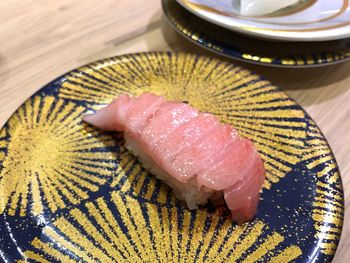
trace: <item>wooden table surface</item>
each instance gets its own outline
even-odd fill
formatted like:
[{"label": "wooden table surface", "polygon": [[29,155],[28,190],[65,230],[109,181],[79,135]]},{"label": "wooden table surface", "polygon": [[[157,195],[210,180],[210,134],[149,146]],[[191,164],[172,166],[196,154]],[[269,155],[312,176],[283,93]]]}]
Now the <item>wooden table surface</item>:
[{"label": "wooden table surface", "polygon": [[[1,0],[0,5],[0,127],[23,102],[44,85],[62,74],[77,67],[99,59],[126,53],[145,51],[160,51],[164,50],[192,52],[214,56],[188,42],[174,32],[166,23],[160,5],[160,0],[105,0],[101,1],[95,0],[76,1],[66,0],[57,1],[43,0]],[[346,200],[345,204],[346,212],[342,238],[333,262],[349,262],[350,252],[350,81],[350,62],[321,68],[309,69],[277,69],[234,62],[263,76],[282,89],[298,102],[314,119],[325,135],[334,152],[341,171]]]}]

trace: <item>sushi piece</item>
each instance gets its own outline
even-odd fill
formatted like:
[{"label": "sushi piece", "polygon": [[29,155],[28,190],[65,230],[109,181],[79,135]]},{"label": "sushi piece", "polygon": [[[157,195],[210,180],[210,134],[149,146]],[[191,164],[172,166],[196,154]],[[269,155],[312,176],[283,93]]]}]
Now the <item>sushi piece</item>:
[{"label": "sushi piece", "polygon": [[84,116],[83,120],[103,130],[124,132],[125,144],[126,148],[139,158],[144,167],[171,187],[177,198],[185,201],[190,209],[196,209],[198,205],[205,205],[209,199],[225,201],[232,214],[232,219],[240,223],[252,219],[256,212],[262,186],[265,179],[265,171],[262,159],[259,156],[256,149],[250,140],[240,137],[237,131],[230,125],[221,123],[215,116],[207,113],[202,113],[187,104],[178,102],[167,102],[163,97],[145,93],[137,97],[133,97],[123,94],[109,105],[93,114]]}]

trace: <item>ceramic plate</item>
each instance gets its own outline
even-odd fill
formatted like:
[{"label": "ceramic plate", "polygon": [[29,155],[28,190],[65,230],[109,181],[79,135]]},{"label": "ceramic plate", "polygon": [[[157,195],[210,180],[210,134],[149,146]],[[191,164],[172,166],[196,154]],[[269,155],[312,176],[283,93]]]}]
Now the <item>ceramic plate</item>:
[{"label": "ceramic plate", "polygon": [[[165,53],[144,53],[117,57],[103,60],[75,70],[55,80],[36,93],[19,108],[0,131],[0,255],[4,261],[63,262],[232,262],[237,261],[310,262],[331,260],[336,250],[342,229],[343,215],[343,192],[338,168],[328,144],[316,125],[299,105],[268,82],[246,70],[214,59],[192,55]],[[242,135],[253,140],[265,162],[267,174],[256,218],[250,222],[239,226],[231,222],[229,212],[225,207],[218,207],[208,204],[195,211],[189,211],[184,203],[176,199],[169,188],[143,169],[138,161],[124,149],[122,135],[113,133],[104,133],[81,122],[82,115],[100,108],[122,93],[138,95],[144,92],[153,92],[172,100],[187,101],[202,111],[213,113],[224,122],[233,124]]]},{"label": "ceramic plate", "polygon": [[306,0],[300,5],[293,8],[285,9],[285,11],[275,13],[261,17],[255,17],[241,16],[235,4],[238,0],[226,0],[222,1],[204,0],[178,0],[185,8],[202,18],[213,23],[231,30],[258,37],[272,39],[291,41],[320,41],[340,39],[350,37],[350,13],[349,0]]},{"label": "ceramic plate", "polygon": [[268,66],[287,67],[295,68],[298,67],[312,67],[329,65],[350,59],[350,39],[322,42],[290,42],[292,43],[261,40],[248,37],[220,27],[206,21],[194,15],[190,12],[186,10],[174,0],[163,0],[163,9],[166,17],[174,29],[191,41],[200,46],[221,55],[251,63]]}]

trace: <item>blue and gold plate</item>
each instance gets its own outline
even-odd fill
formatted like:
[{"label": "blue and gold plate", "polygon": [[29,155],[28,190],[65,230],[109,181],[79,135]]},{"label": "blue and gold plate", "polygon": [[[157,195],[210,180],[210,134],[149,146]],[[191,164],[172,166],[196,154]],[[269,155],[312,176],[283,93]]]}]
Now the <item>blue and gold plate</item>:
[{"label": "blue and gold plate", "polygon": [[[301,107],[277,88],[249,71],[218,60],[192,55],[168,53],[143,53],[106,59],[83,67],[66,74],[50,83],[31,97],[17,110],[0,131],[0,257],[6,262],[239,262],[326,262],[332,259],[341,235],[343,216],[343,196],[342,185],[336,162],[325,139],[317,126]],[[202,111],[213,113],[224,122],[233,124],[241,134],[254,142],[265,162],[267,173],[257,214],[254,221],[238,226],[230,220],[229,211],[223,206],[206,205],[194,211],[189,211],[184,203],[176,199],[169,188],[143,169],[138,161],[123,147],[123,137],[119,134],[102,132],[82,122],[81,115],[100,108],[122,93],[138,95],[144,92],[152,92],[173,100],[186,101]]]},{"label": "blue and gold plate", "polygon": [[316,42],[282,42],[272,41],[249,37],[218,26],[200,18],[187,10],[174,0],[162,0],[163,11],[170,25],[179,33],[187,39],[201,47],[223,56],[242,61],[267,66],[294,68],[301,68],[323,66],[339,63],[350,59],[350,38],[340,40]]}]

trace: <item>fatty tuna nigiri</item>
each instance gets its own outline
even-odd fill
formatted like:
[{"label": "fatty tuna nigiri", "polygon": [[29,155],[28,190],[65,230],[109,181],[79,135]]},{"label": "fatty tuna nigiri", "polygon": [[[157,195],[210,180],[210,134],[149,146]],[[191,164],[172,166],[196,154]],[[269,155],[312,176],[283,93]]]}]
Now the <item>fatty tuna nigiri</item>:
[{"label": "fatty tuna nigiri", "polygon": [[231,126],[227,124],[221,124],[215,116],[207,113],[202,113],[185,103],[175,102],[167,102],[163,97],[147,93],[134,97],[123,94],[106,107],[93,114],[84,116],[83,120],[103,130],[124,132],[126,147],[137,156],[145,168],[170,186],[178,198],[185,201],[190,209],[195,209],[199,205],[203,205],[211,198],[216,199],[221,196],[231,211],[232,219],[240,223],[252,219],[256,212],[262,185],[265,179],[265,171],[263,162],[252,142],[245,138],[240,137],[237,131]]}]

